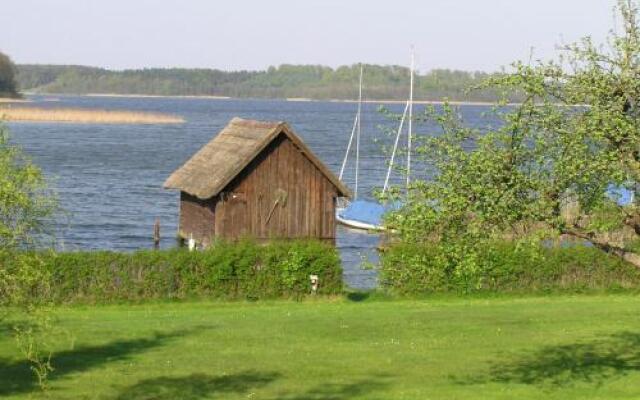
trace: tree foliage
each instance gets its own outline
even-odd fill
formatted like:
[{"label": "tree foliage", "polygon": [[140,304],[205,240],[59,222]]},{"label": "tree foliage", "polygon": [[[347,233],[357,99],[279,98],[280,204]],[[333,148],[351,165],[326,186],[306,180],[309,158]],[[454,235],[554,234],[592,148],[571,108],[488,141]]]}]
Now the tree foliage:
[{"label": "tree foliage", "polygon": [[0,249],[13,249],[33,246],[40,237],[46,232],[47,222],[55,206],[55,198],[47,188],[47,184],[40,168],[31,161],[19,147],[10,142],[6,128],[0,127]]},{"label": "tree foliage", "polygon": [[56,204],[55,196],[48,190],[45,179],[40,169],[23,153],[21,149],[10,142],[6,129],[0,126],[0,261],[0,322],[6,319],[11,320],[11,314],[17,310],[20,317],[17,322],[10,323],[21,351],[31,363],[41,385],[45,382],[47,374],[51,369],[48,358],[43,351],[42,332],[50,327],[50,319],[42,301],[33,293],[33,289],[49,281],[48,277],[37,254],[22,251],[34,246],[47,235],[47,222],[54,212]]},{"label": "tree foliage", "polygon": [[15,76],[16,74],[16,69],[10,58],[6,55],[0,52],[0,97],[18,97],[18,90]]},{"label": "tree foliage", "polygon": [[0,305],[15,304],[23,304],[29,307],[32,302],[29,290],[31,283],[39,281],[41,271],[32,265],[38,263],[31,257],[22,257],[21,251],[35,246],[39,240],[46,236],[47,220],[52,214],[55,208],[55,197],[48,189],[41,171],[19,148],[11,143],[5,128],[0,127],[0,251],[4,261],[0,266]]},{"label": "tree foliage", "polygon": [[[436,171],[433,179],[415,181],[409,189],[406,206],[387,220],[407,242],[436,242],[452,267],[473,275],[480,244],[497,239],[545,239],[565,235],[587,241],[640,267],[640,255],[632,250],[640,232],[640,204],[638,195],[640,176],[640,35],[637,6],[632,1],[619,1],[618,11],[622,17],[621,34],[612,33],[607,46],[597,46],[588,38],[564,47],[558,59],[549,62],[515,63],[509,73],[491,78],[481,85],[508,94],[518,93],[523,99],[519,105],[510,106],[504,101],[497,103],[493,111],[501,121],[500,126],[486,129],[467,128],[456,109],[448,105],[442,108],[428,108],[423,116],[431,128],[430,134],[416,138],[420,144],[415,151],[424,163]],[[626,205],[614,194],[623,188],[635,194],[635,201]]]},{"label": "tree foliage", "polygon": [[[270,98],[304,97],[318,99],[352,99],[357,97],[360,65],[342,66],[335,69],[318,65],[285,65],[270,67],[265,71],[224,71],[212,69],[149,69],[116,71],[80,66],[30,65],[18,65],[19,85],[26,90],[47,93],[106,93],[162,95],[199,95]],[[438,69],[416,77],[416,98],[423,100],[438,100],[445,97],[455,100],[489,100],[498,98],[492,90],[477,91],[470,94],[465,93],[465,88],[478,83],[492,75],[481,72],[469,72]],[[408,94],[409,68],[394,66],[364,65],[364,96],[370,99],[406,99]]]}]

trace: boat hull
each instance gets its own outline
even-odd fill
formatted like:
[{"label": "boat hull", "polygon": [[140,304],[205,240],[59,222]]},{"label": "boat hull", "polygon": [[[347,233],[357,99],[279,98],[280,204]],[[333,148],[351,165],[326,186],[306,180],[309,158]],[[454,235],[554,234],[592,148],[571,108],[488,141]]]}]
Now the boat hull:
[{"label": "boat hull", "polygon": [[368,231],[380,231],[385,230],[383,226],[355,220],[351,219],[344,218],[340,215],[344,209],[336,209],[336,218],[337,222],[345,226],[355,229],[363,230]]}]

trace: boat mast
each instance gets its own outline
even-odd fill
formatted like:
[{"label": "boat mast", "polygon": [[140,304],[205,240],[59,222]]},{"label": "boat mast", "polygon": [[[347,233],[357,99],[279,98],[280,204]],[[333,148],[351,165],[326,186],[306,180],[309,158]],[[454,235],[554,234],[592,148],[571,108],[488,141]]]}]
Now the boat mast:
[{"label": "boat mast", "polygon": [[412,135],[412,119],[413,97],[414,76],[415,60],[413,47],[412,45],[411,54],[410,81],[410,92],[408,106],[408,130],[407,153],[407,178],[406,183],[407,189],[408,191],[410,183],[411,161]]},{"label": "boat mast", "polygon": [[356,153],[355,176],[355,181],[354,200],[356,200],[358,195],[358,184],[359,162],[360,145],[361,125],[361,118],[362,96],[363,70],[363,66],[364,65],[360,64],[359,90],[358,105],[356,120],[357,118],[356,144]]},{"label": "boat mast", "polygon": [[339,175],[339,179],[342,180],[342,179],[346,166],[351,149],[355,134],[357,126],[358,119],[358,115],[356,115],[354,119],[354,120],[350,137],[343,161],[341,165],[341,167]]},{"label": "boat mast", "polygon": [[394,163],[395,157],[397,150],[400,138],[403,128],[409,105],[409,103],[407,100],[400,122],[399,126],[397,130],[396,136],[392,152],[389,163],[385,180],[383,187],[382,194],[384,195],[388,189],[389,183],[390,178]]}]

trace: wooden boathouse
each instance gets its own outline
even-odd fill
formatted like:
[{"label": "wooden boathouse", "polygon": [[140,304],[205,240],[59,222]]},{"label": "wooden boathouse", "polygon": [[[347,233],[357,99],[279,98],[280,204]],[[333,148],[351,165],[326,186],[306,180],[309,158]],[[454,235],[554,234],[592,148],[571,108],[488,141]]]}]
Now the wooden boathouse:
[{"label": "wooden boathouse", "polygon": [[179,235],[182,239],[194,238],[199,244],[206,246],[216,238],[233,239],[248,237],[259,239],[282,238],[304,238],[335,239],[335,217],[336,197],[349,197],[349,191],[339,180],[310,150],[285,122],[265,122],[233,118],[224,129],[169,177],[164,184],[164,188],[180,190],[180,202]]}]

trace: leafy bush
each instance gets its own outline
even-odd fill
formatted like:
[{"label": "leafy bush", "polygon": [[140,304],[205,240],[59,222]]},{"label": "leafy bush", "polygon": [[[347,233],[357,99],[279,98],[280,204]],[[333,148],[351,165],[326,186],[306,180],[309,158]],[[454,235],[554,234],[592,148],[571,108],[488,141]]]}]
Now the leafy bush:
[{"label": "leafy bush", "polygon": [[321,278],[318,294],[336,294],[342,290],[342,272],[338,255],[334,248],[322,243],[311,241],[277,242],[263,245],[248,241],[234,243],[220,242],[203,252],[189,252],[183,249],[122,253],[103,251],[53,253],[39,254],[44,269],[48,272],[49,282],[43,282],[33,289],[36,296],[60,303],[67,302],[91,302],[134,301],[152,299],[177,299],[191,297],[211,297],[231,299],[252,299],[286,297],[297,298],[310,293],[309,275],[317,275]]},{"label": "leafy bush", "polygon": [[415,294],[439,292],[526,292],[611,290],[640,288],[640,269],[613,256],[608,255],[597,249],[579,244],[557,247],[530,248],[526,246],[519,248],[514,244],[506,242],[488,244],[479,252],[474,260],[478,274],[475,278],[477,285],[471,286],[455,272],[459,271],[447,262],[450,258],[441,256],[444,249],[436,245],[396,244],[389,248],[381,257],[380,282],[391,291],[401,294]]}]

